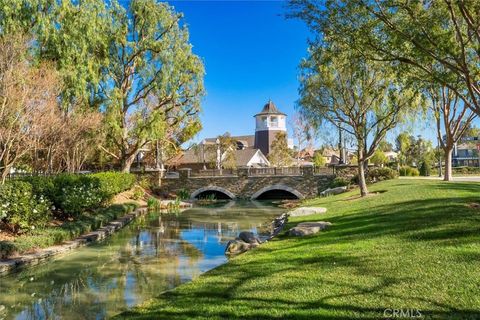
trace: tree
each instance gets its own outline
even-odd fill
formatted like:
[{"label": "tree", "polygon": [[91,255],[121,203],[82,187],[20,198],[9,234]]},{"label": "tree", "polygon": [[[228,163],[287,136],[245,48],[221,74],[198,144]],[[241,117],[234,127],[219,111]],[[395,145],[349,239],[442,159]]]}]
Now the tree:
[{"label": "tree", "polygon": [[378,166],[382,166],[388,163],[388,159],[384,152],[379,149],[377,149],[371,158],[371,162],[376,165]]},{"label": "tree", "polygon": [[324,157],[321,152],[315,152],[313,160],[315,166],[318,167],[322,167],[326,165],[326,162]]},{"label": "tree", "polygon": [[346,0],[332,1],[294,0],[290,3],[293,10],[293,15],[303,17],[313,28],[324,30],[329,39],[348,44],[350,49],[357,52],[370,60],[381,61],[396,67],[400,74],[407,74],[412,77],[435,84],[446,86],[462,99],[466,105],[480,115],[480,66],[478,62],[480,58],[480,13],[478,1],[460,1],[440,0],[436,1],[364,0]]},{"label": "tree", "polygon": [[230,133],[226,132],[216,138],[215,144],[208,145],[208,150],[207,154],[210,154],[214,156],[216,167],[222,174],[222,169],[232,169],[236,167],[236,157],[235,155],[237,147],[236,141],[231,137]]},{"label": "tree", "polygon": [[275,137],[275,139],[272,143],[270,152],[268,156],[268,159],[273,166],[277,167],[288,166],[292,164],[292,158],[290,154],[290,149],[288,148],[287,137],[286,132],[278,132]]},{"label": "tree", "polygon": [[296,153],[297,165],[300,165],[300,159],[303,151],[307,149],[313,149],[313,139],[315,135],[314,129],[302,115],[298,113],[293,115],[291,120],[291,124],[294,140],[295,138],[297,148]]},{"label": "tree", "polygon": [[101,70],[107,65],[109,58],[109,38],[112,34],[112,26],[110,12],[103,0],[85,0],[81,1],[67,0],[48,1],[44,0],[0,0],[0,32],[6,35],[13,34],[26,34],[35,40],[30,48],[38,60],[51,62],[57,70],[58,76],[62,83],[62,87],[59,93],[60,101],[65,112],[71,112],[74,107],[84,108],[88,106],[98,108],[101,102],[98,93],[99,85],[102,75]]},{"label": "tree", "polygon": [[444,181],[450,181],[452,178],[452,154],[454,146],[464,134],[471,124],[476,115],[461,101],[456,93],[447,87],[442,86],[440,87],[430,87],[428,93],[431,100],[430,108],[433,114],[435,120],[437,132],[437,137],[444,152],[445,169],[444,176]]},{"label": "tree", "polygon": [[389,152],[393,151],[393,145],[391,143],[384,140],[382,140],[379,144],[378,149],[384,152]]},{"label": "tree", "polygon": [[310,49],[310,56],[302,64],[302,72],[299,104],[302,111],[313,123],[320,123],[326,121],[354,137],[356,142],[360,194],[365,197],[368,193],[365,178],[365,169],[369,160],[374,154],[387,132],[394,128],[404,117],[407,111],[418,103],[416,92],[403,86],[401,82],[397,82],[392,72],[381,64],[367,61],[360,57],[349,54],[347,48],[338,47],[322,40],[317,46]]},{"label": "tree", "polygon": [[32,65],[31,60],[27,53],[28,51],[25,38],[19,37],[0,37],[0,183],[4,183],[6,177],[18,161],[29,153],[35,145],[35,140],[43,140],[46,130],[50,125],[49,121],[57,109],[57,103],[56,98],[60,87],[55,71],[48,64],[41,64],[37,66]]},{"label": "tree", "polygon": [[396,149],[398,153],[399,165],[402,166],[407,164],[407,154],[410,147],[411,143],[410,135],[406,132],[401,132],[397,137],[395,141],[396,147]]},{"label": "tree", "polygon": [[[200,59],[192,53],[186,26],[180,24],[181,15],[177,14],[168,4],[150,0],[132,0],[129,5],[128,13],[117,4],[112,4],[112,20],[114,32],[110,46],[109,64],[104,70],[104,79],[101,83],[101,92],[107,100],[105,105],[106,115],[107,137],[115,147],[114,150],[102,149],[120,161],[122,171],[128,171],[140,149],[149,143],[159,139],[158,133],[164,132],[163,126],[176,125],[197,117],[200,107],[200,99],[203,94],[203,65]],[[173,115],[172,110],[177,111]]]}]

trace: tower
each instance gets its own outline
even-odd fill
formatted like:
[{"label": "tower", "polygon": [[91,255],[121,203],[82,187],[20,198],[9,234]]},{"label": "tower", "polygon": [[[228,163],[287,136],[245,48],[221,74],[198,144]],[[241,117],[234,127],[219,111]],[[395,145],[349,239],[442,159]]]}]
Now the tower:
[{"label": "tower", "polygon": [[273,102],[270,99],[267,104],[265,104],[261,112],[254,116],[256,120],[255,140],[254,147],[261,150],[263,154],[267,156],[270,152],[272,143],[275,139],[277,133],[282,132],[286,132],[286,114],[279,111]]}]

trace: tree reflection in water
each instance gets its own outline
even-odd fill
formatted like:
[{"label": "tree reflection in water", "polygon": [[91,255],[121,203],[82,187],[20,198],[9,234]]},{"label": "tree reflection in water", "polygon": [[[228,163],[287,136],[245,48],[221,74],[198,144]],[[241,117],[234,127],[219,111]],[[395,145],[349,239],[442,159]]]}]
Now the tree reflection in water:
[{"label": "tree reflection in water", "polygon": [[43,264],[0,279],[0,306],[6,306],[0,313],[0,319],[50,319],[54,318],[71,319],[100,319],[112,316],[195,277],[204,272],[226,261],[224,251],[226,242],[236,237],[240,231],[247,230],[255,231],[264,224],[281,213],[281,209],[248,202],[241,204],[229,205],[225,208],[194,208],[177,215],[162,215],[158,213],[151,213],[138,219],[103,243],[79,249],[72,253]]}]

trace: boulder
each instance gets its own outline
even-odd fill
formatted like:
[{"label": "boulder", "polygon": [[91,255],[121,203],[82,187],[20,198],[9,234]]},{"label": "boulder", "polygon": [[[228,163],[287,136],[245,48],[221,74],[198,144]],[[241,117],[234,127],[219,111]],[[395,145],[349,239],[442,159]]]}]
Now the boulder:
[{"label": "boulder", "polygon": [[339,194],[347,191],[347,186],[341,186],[343,187],[329,188],[320,193],[321,196],[327,196]]},{"label": "boulder", "polygon": [[230,255],[234,255],[242,253],[251,249],[254,245],[245,242],[241,240],[232,240],[230,241],[229,241],[225,250],[225,254]]},{"label": "boulder", "polygon": [[239,234],[238,239],[243,241],[249,244],[259,244],[261,243],[260,239],[252,232],[244,231]]},{"label": "boulder", "polygon": [[319,214],[327,212],[327,209],[322,207],[301,207],[299,208],[298,208],[289,212],[289,216],[292,217],[306,216],[308,215]]},{"label": "boulder", "polygon": [[305,236],[315,234],[331,226],[331,222],[320,221],[318,222],[308,222],[300,223],[295,227],[290,229],[289,231],[289,235],[294,236]]}]

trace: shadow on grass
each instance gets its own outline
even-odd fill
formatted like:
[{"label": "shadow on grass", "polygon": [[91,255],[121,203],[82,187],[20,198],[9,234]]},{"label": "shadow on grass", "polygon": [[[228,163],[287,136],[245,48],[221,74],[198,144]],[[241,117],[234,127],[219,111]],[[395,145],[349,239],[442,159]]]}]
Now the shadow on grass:
[{"label": "shadow on grass", "polygon": [[[329,216],[328,220],[333,223],[333,228],[319,235],[297,239],[289,238],[283,235],[276,239],[273,245],[261,247],[257,252],[250,252],[240,259],[233,259],[229,264],[213,270],[196,282],[184,285],[157,298],[150,304],[119,315],[118,319],[309,319],[317,318],[342,319],[360,318],[365,319],[385,318],[384,309],[400,307],[395,304],[418,306],[423,318],[438,319],[480,319],[480,310],[472,308],[458,308],[453,300],[449,304],[433,295],[427,296],[418,291],[399,291],[393,289],[418,280],[397,274],[379,273],[376,264],[375,253],[365,252],[356,255],[343,251],[334,245],[356,243],[360,241],[392,236],[413,244],[423,243],[433,248],[442,248],[446,245],[478,244],[480,240],[479,230],[480,222],[479,212],[466,206],[469,202],[478,201],[479,186],[471,183],[435,184],[439,190],[454,190],[465,192],[461,197],[445,197],[440,199],[422,199],[377,205],[373,207],[353,209],[345,214]],[[480,254],[476,252],[456,252],[458,260],[473,264],[479,260]],[[341,271],[347,276],[335,278]],[[401,182],[390,189],[398,188]],[[290,222],[287,228],[295,224]],[[358,283],[350,279],[359,279]]]}]

